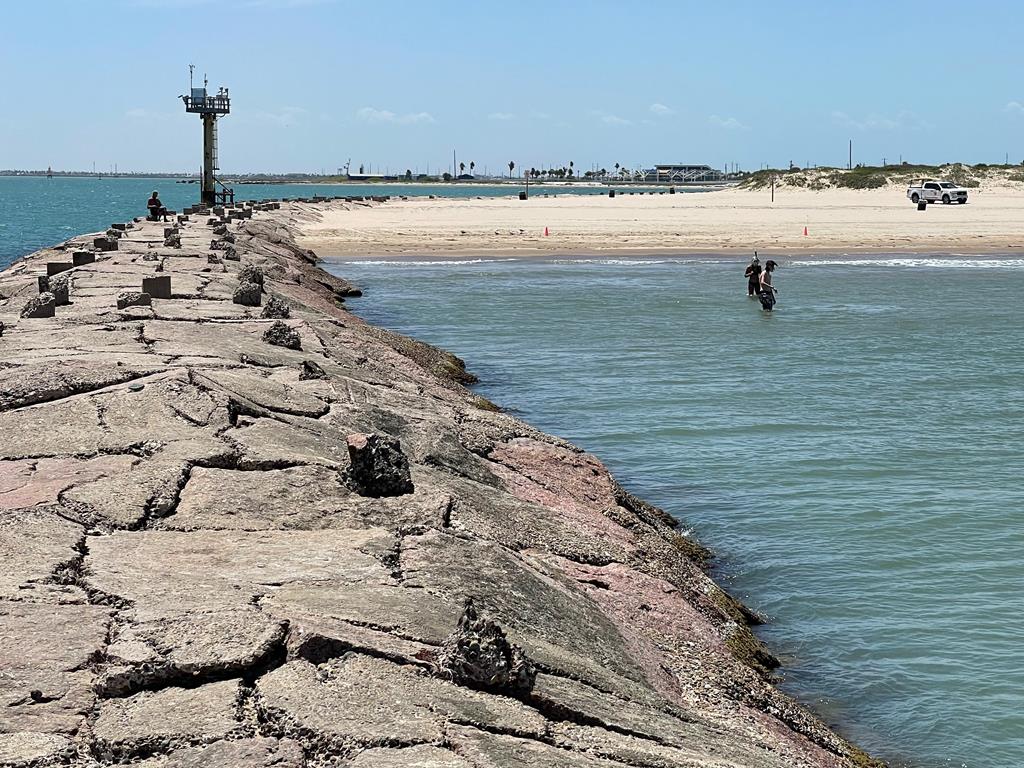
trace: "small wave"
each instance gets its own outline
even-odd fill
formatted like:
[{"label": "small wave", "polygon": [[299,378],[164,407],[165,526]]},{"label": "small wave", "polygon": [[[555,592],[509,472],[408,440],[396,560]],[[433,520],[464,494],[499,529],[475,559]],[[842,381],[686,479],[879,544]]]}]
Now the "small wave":
[{"label": "small wave", "polygon": [[624,258],[564,258],[544,259],[544,263],[561,265],[582,264],[617,266],[644,266],[670,264],[681,265],[697,265],[722,264],[725,259],[701,258],[688,257],[667,258],[628,257]]},{"label": "small wave", "polygon": [[798,259],[788,262],[787,266],[795,267],[802,266],[855,266],[913,268],[988,269],[1000,268],[1013,269],[1024,267],[1024,259],[1016,258],[976,258],[951,256],[951,257],[894,258],[830,259],[810,260]]},{"label": "small wave", "polygon": [[606,258],[571,258],[567,259],[550,259],[545,261],[550,264],[566,265],[577,264],[606,265],[623,266],[646,265],[655,265],[669,263],[678,263],[678,260],[670,259],[655,259],[633,258],[622,259]]},{"label": "small wave", "polygon": [[391,260],[370,260],[366,259],[346,260],[340,260],[330,259],[330,264],[364,266],[429,266],[470,265],[505,262],[514,262],[520,260],[516,258],[479,258],[475,259],[456,259],[434,260],[403,259]]}]

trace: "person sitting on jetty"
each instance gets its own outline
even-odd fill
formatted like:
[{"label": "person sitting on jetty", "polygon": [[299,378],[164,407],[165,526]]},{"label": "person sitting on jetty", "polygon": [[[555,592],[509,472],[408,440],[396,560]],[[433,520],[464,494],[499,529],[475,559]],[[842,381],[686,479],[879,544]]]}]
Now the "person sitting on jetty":
[{"label": "person sitting on jetty", "polygon": [[760,275],[762,270],[756,250],[752,259],[745,271],[745,275],[748,280],[747,290],[748,292],[748,297],[755,297],[759,291],[760,279]]},{"label": "person sitting on jetty", "polygon": [[764,310],[768,311],[772,311],[776,301],[775,296],[778,291],[772,284],[772,273],[777,265],[774,260],[768,260],[765,264],[760,276],[760,288],[758,293],[758,297]]},{"label": "person sitting on jetty", "polygon": [[157,191],[153,191],[151,196],[147,202],[147,207],[149,211],[149,220],[155,221],[159,221],[162,215],[164,223],[168,221],[167,215],[167,210],[159,199]]}]

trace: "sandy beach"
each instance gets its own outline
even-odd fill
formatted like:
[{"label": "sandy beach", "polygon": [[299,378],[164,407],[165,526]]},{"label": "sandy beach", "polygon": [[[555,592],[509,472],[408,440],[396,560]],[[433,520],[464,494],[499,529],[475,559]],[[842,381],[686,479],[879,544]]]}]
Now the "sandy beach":
[{"label": "sandy beach", "polygon": [[769,190],[731,189],[700,193],[640,195],[595,196],[533,194],[527,202],[512,198],[435,199],[413,198],[378,204],[338,204],[323,212],[320,222],[305,224],[302,243],[324,257],[439,256],[479,256],[666,252],[748,252],[753,249],[783,253],[816,252],[1009,252],[1024,247],[1024,185],[1008,183],[971,189],[968,205],[929,205],[927,211],[918,211],[905,196],[905,187],[895,186],[872,190],[831,189],[816,191],[787,188],[777,189],[773,203]]}]

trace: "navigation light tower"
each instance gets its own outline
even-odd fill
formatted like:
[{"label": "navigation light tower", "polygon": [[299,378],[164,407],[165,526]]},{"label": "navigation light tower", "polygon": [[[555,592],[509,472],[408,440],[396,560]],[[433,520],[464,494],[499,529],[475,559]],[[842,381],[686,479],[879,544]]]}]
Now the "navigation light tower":
[{"label": "navigation light tower", "polygon": [[214,205],[218,203],[233,202],[233,190],[227,188],[221,183],[222,190],[218,192],[215,186],[220,182],[215,176],[215,171],[219,170],[217,162],[217,117],[230,113],[230,101],[228,89],[221,87],[215,95],[207,95],[207,81],[204,75],[203,88],[194,87],[191,80],[194,66],[190,64],[190,95],[179,97],[184,101],[187,113],[200,114],[203,125],[203,166],[201,186],[201,202],[206,205]]}]

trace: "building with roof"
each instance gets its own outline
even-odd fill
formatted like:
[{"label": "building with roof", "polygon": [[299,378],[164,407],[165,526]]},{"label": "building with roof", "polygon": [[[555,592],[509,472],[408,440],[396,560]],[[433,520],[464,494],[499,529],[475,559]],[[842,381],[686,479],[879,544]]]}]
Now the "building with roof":
[{"label": "building with roof", "polygon": [[679,183],[714,181],[726,181],[726,176],[724,172],[713,168],[705,164],[659,164],[646,172],[650,180]]}]

